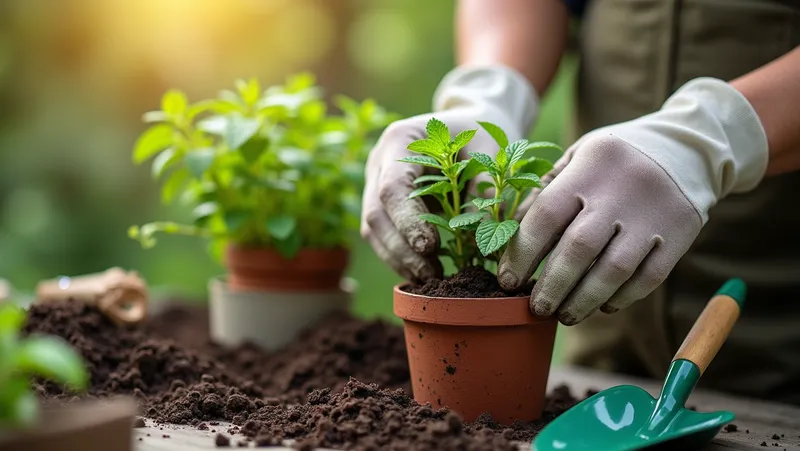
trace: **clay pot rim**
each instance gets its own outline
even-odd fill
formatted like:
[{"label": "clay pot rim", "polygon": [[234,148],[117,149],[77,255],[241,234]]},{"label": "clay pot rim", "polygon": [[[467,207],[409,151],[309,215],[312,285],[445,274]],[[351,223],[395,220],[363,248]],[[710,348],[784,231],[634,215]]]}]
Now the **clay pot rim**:
[{"label": "clay pot rim", "polygon": [[435,297],[415,294],[403,290],[409,283],[404,283],[393,286],[394,314],[406,321],[458,326],[517,326],[557,322],[557,317],[537,317],[532,314],[529,307],[530,297],[458,298]]}]

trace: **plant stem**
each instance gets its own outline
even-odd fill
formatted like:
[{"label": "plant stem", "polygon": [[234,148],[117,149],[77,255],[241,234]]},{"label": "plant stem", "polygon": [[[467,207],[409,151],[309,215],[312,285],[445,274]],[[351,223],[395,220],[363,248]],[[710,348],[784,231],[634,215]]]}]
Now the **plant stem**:
[{"label": "plant stem", "polygon": [[518,208],[521,201],[521,196],[522,192],[518,190],[517,189],[514,200],[511,207],[506,215],[505,214],[506,218],[510,218],[513,219],[516,213]]},{"label": "plant stem", "polygon": [[[453,200],[453,216],[460,214],[461,202],[458,186],[457,178],[450,178],[452,188]],[[464,253],[462,239],[460,231],[457,228],[454,232],[456,243],[456,250],[459,262],[456,262],[456,266],[462,269]]]}]

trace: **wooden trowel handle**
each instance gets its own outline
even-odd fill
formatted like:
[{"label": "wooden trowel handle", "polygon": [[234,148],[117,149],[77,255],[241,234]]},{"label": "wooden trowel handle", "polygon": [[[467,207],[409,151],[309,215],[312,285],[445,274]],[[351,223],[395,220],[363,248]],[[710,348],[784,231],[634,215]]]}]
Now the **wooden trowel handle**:
[{"label": "wooden trowel handle", "polygon": [[685,359],[692,362],[699,368],[701,376],[726,340],[739,316],[746,294],[746,284],[740,279],[730,279],[719,289],[706,306],[681,345],[673,360]]}]

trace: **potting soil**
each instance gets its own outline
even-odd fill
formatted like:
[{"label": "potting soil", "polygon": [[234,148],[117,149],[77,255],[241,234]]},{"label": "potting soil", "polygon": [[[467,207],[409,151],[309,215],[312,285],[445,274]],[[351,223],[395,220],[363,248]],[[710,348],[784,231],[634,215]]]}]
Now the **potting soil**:
[{"label": "potting soil", "polygon": [[449,277],[442,279],[432,279],[421,285],[411,286],[407,288],[410,293],[433,297],[464,298],[487,298],[529,296],[531,294],[533,283],[529,284],[514,292],[509,292],[502,289],[495,275],[482,267],[468,267]]},{"label": "potting soil", "polygon": [[[577,402],[565,386],[551,392],[543,420],[528,424],[497,425],[487,416],[467,425],[454,413],[414,402],[409,395],[409,376],[402,328],[377,320],[365,321],[343,314],[331,315],[280,352],[265,353],[247,344],[231,350],[214,345],[208,337],[208,314],[204,307],[175,306],[164,311],[144,325],[118,328],[97,310],[76,302],[33,305],[24,332],[54,334],[67,340],[83,354],[91,372],[91,388],[82,396],[93,397],[127,394],[137,397],[144,415],[159,422],[191,425],[202,428],[214,421],[229,421],[241,427],[235,432],[254,441],[257,446],[274,445],[285,439],[297,439],[296,448],[307,449],[318,447],[353,450],[394,449],[443,450],[515,450],[512,440],[529,441],[544,424]],[[75,396],[46,381],[35,386],[41,397],[48,401],[73,400]]]}]

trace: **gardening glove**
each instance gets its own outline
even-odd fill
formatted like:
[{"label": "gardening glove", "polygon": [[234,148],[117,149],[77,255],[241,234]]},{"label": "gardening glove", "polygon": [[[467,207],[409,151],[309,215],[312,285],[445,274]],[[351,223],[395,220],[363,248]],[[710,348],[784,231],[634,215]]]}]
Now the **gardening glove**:
[{"label": "gardening glove", "polygon": [[386,129],[369,155],[366,167],[366,184],[363,197],[361,234],[371,245],[378,256],[404,278],[413,281],[422,281],[442,276],[442,267],[437,256],[440,245],[439,235],[435,226],[419,219],[420,215],[429,211],[421,198],[408,199],[409,194],[416,188],[412,182],[424,173],[423,166],[397,161],[402,158],[415,155],[406,148],[412,141],[426,138],[426,123],[432,116],[447,124],[452,138],[465,129],[479,129],[473,139],[462,151],[463,155],[476,151],[492,154],[499,148],[489,134],[478,125],[476,121],[489,121],[504,129],[510,140],[520,139],[528,132],[538,112],[538,96],[528,81],[514,70],[501,66],[484,67],[459,67],[447,74],[437,88],[433,100],[433,112],[394,122]]},{"label": "gardening glove", "polygon": [[499,281],[504,289],[516,289],[528,280],[551,249],[549,259],[534,287],[530,305],[533,313],[542,316],[556,315],[564,325],[575,325],[598,309],[607,313],[613,313],[648,295],[662,283],[693,242],[708,219],[709,209],[729,194],[746,192],[755,188],[763,178],[768,160],[768,145],[764,129],[749,102],[729,84],[713,78],[700,78],[688,82],[669,98],[659,111],[630,121],[601,128],[587,134],[570,147],[544,181],[549,183],[536,195],[523,219],[518,233],[510,243],[499,265]]}]

